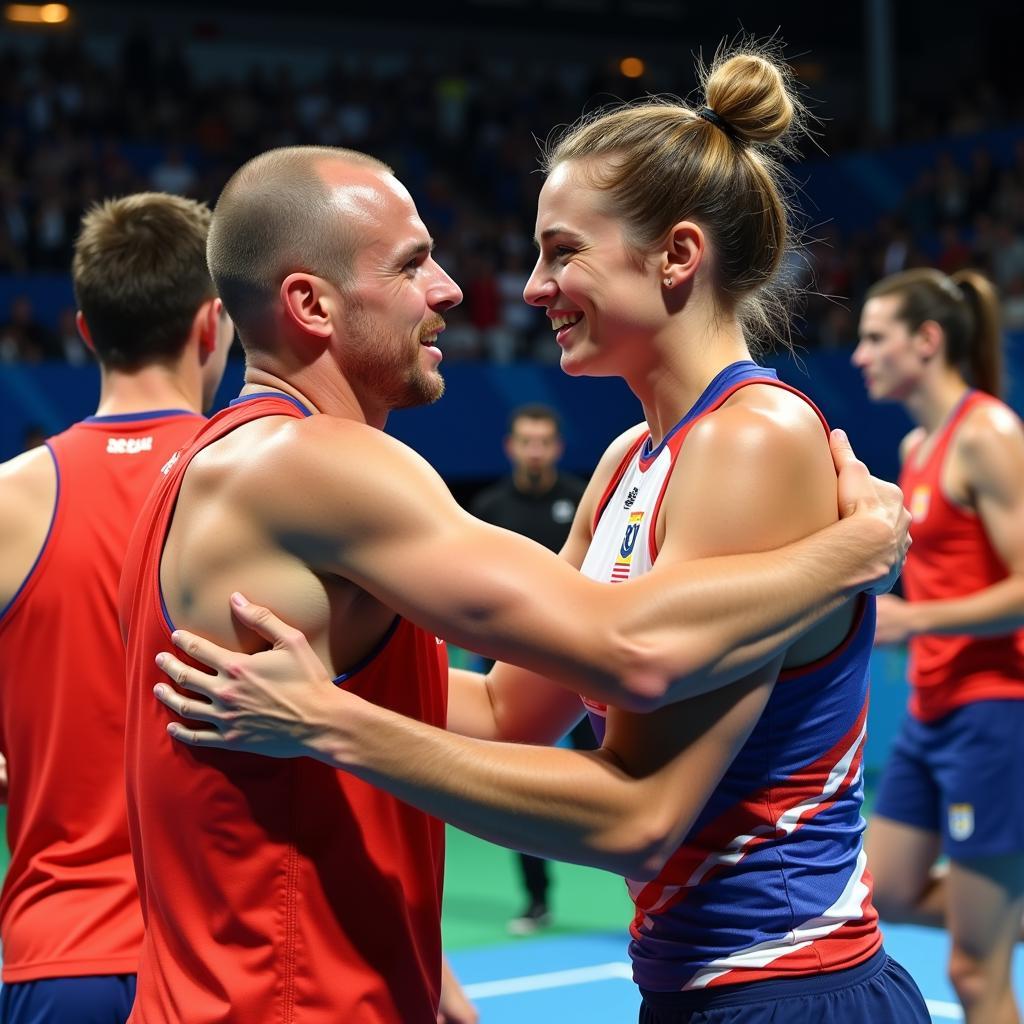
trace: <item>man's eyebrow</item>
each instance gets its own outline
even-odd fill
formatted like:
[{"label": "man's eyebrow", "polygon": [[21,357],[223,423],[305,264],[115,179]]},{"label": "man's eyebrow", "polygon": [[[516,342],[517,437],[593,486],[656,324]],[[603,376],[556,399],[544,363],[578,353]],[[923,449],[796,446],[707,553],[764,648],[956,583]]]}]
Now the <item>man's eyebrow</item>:
[{"label": "man's eyebrow", "polygon": [[396,257],[396,263],[401,266],[404,265],[417,256],[432,253],[435,246],[435,242],[433,238],[428,239],[430,240],[413,243],[405,247],[399,251]]}]

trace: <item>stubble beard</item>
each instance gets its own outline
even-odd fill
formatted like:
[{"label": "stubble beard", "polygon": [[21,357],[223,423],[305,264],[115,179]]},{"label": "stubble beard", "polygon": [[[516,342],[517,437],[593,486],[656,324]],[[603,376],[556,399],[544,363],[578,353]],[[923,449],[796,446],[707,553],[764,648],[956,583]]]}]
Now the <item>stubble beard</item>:
[{"label": "stubble beard", "polygon": [[410,408],[435,403],[443,394],[446,385],[439,371],[424,371],[420,363],[419,344],[413,353],[407,352],[408,343],[397,341],[358,304],[349,304],[345,317],[348,346],[346,374],[368,389],[386,409]]}]

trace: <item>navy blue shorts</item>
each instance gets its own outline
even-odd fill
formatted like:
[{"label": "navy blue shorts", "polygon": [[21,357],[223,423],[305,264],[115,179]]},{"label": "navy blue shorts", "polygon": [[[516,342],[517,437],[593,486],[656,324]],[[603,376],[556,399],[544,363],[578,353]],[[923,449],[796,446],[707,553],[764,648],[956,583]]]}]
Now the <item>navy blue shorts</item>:
[{"label": "navy blue shorts", "polygon": [[123,974],[44,979],[24,982],[6,983],[0,989],[0,1024],[125,1024],[131,1011],[136,989],[136,974]]},{"label": "navy blue shorts", "polygon": [[941,835],[941,850],[954,861],[1024,853],[1024,700],[994,700],[968,704],[933,722],[923,723],[908,715],[892,747],[874,809],[879,816]]},{"label": "navy blue shorts", "polygon": [[804,1024],[931,1024],[931,1017],[916,984],[902,967],[888,957],[883,949],[861,965],[845,970],[796,979],[777,979],[695,992],[651,992],[644,990],[638,1024]]}]

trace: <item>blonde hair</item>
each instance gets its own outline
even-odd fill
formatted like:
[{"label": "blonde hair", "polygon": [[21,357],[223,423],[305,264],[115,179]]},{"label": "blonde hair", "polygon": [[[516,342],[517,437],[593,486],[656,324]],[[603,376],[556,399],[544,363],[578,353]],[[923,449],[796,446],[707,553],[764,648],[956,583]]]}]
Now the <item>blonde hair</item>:
[{"label": "blonde hair", "polygon": [[948,276],[935,268],[916,268],[886,277],[868,290],[867,299],[896,295],[902,301],[897,315],[914,333],[927,321],[933,321],[943,329],[946,361],[959,370],[972,385],[999,398],[1003,391],[1003,363],[999,297],[995,286],[981,273],[967,268]]},{"label": "blonde hair", "polygon": [[789,138],[803,122],[804,109],[791,87],[790,74],[771,46],[746,45],[732,50],[719,49],[710,68],[698,68],[706,106],[697,109],[676,98],[657,97],[608,109],[586,116],[555,139],[543,155],[545,172],[566,161],[602,160],[600,166],[588,168],[590,183],[607,193],[610,210],[624,221],[628,240],[640,253],[663,240],[674,223],[689,219],[698,222],[712,241],[717,299],[755,336],[785,327],[786,306],[779,271],[792,240],[792,213],[784,191],[785,173],[773,153],[790,152]]}]

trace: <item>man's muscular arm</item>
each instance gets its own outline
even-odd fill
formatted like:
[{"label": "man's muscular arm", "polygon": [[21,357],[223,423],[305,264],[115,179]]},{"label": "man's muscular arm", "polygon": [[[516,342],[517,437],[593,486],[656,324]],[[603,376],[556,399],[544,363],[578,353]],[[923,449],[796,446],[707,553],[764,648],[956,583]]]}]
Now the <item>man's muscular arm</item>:
[{"label": "man's muscular arm", "polygon": [[[290,522],[290,528],[321,533],[314,541],[314,567],[349,578],[402,615],[467,648],[542,673],[592,698],[644,710],[743,676],[772,657],[854,592],[887,577],[903,545],[894,521],[907,522],[896,488],[889,490],[887,510],[863,474],[860,512],[816,535],[775,551],[671,565],[661,562],[644,578],[613,587],[592,582],[533,542],[479,522],[459,508],[436,473],[410,450],[376,431],[364,430],[365,460],[341,459],[332,451],[353,441],[336,435],[353,426],[315,416],[303,424],[311,435],[323,422],[324,439],[311,437],[291,461],[298,476],[292,489],[284,479],[279,490],[302,494],[304,523]],[[342,460],[346,468],[328,472]]]},{"label": "man's muscular arm", "polygon": [[[376,431],[313,416],[300,443],[287,446],[288,457],[275,466],[277,500],[267,503],[268,529],[280,531],[283,543],[302,544],[304,557],[319,570],[345,576],[406,617],[463,646],[524,667],[596,699],[643,711],[734,681],[770,659],[855,592],[873,584],[886,586],[903,557],[908,519],[898,489],[870,478],[845,445],[835,444],[841,504],[849,518],[810,537],[774,551],[658,566],[643,578],[613,587],[588,580],[534,542],[480,523],[461,510],[432,469],[409,450]],[[296,633],[279,646],[272,666],[259,654],[232,662],[256,678],[261,670],[276,680],[295,680],[295,666],[286,664],[304,642]],[[337,452],[355,444],[369,450],[358,461]],[[357,438],[335,436],[337,429],[363,430]],[[325,434],[313,437],[312,425]]]},{"label": "man's muscular arm", "polygon": [[[409,720],[341,691],[324,692],[321,707],[301,707],[297,718],[317,723],[288,749],[274,727],[261,738],[247,737],[241,747],[265,753],[307,754],[360,776],[428,812],[499,843],[542,855],[585,863],[641,878],[651,877],[685,833],[763,710],[782,659],[778,658],[740,683],[645,715],[609,709],[609,732],[601,752],[580,752],[473,740]],[[834,480],[810,502],[805,488],[795,490],[790,464],[804,465],[806,451],[772,442],[764,447],[780,450],[775,458],[753,454],[736,475],[749,480],[721,494],[701,516],[692,490],[682,489],[665,501],[681,536],[707,535],[706,547],[668,536],[660,557],[675,562],[694,553],[773,543],[798,534],[834,516]],[[212,707],[164,689],[164,703],[193,722],[172,725],[174,735],[201,746],[233,745],[232,729],[246,732],[246,697],[214,692]],[[241,610],[244,620],[273,640],[288,639],[286,626],[252,606]],[[205,694],[210,678],[179,663],[167,667],[180,684]],[[705,494],[708,472],[719,461],[713,450],[701,467],[695,463],[679,478]],[[287,686],[268,694],[286,721],[294,715]],[[198,640],[199,660],[218,662],[210,644]],[[188,728],[203,719],[225,727],[223,738],[215,731]]]}]

